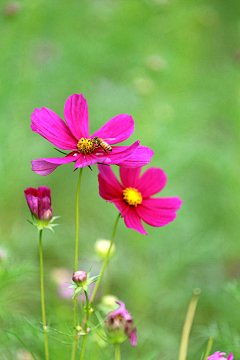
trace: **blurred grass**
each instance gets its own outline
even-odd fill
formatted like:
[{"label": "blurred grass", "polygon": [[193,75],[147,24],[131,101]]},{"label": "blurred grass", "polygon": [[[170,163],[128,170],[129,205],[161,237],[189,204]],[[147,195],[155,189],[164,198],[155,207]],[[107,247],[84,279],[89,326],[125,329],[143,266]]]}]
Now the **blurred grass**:
[{"label": "blurred grass", "polygon": [[[150,236],[146,237],[126,228],[121,221],[116,238],[117,254],[111,264],[112,293],[125,301],[138,326],[139,345],[133,349],[126,342],[123,346],[123,359],[176,359],[186,310],[193,287],[202,288],[190,342],[189,357],[199,359],[210,334],[215,333],[214,349],[234,353],[236,359],[240,358],[239,303],[225,288],[226,283],[240,277],[239,212],[239,158],[240,44],[239,1],[233,0],[229,3],[219,0],[203,1],[119,0],[55,2],[26,0],[21,2],[21,11],[14,16],[7,16],[2,13],[7,1],[1,1],[0,109],[1,133],[0,189],[1,245],[9,250],[8,272],[18,272],[19,267],[26,266],[28,270],[20,281],[10,280],[10,287],[2,297],[12,310],[1,314],[1,329],[15,331],[41,359],[43,355],[43,335],[21,317],[24,316],[40,330],[40,306],[37,234],[25,220],[29,215],[22,191],[27,187],[45,185],[51,188],[54,214],[61,215],[61,224],[55,234],[44,232],[44,249],[48,319],[51,325],[70,335],[72,316],[71,303],[58,298],[56,287],[49,279],[51,270],[57,267],[72,269],[74,252],[75,190],[78,178],[71,165],[63,166],[47,177],[40,177],[31,171],[30,161],[36,158],[58,156],[50,143],[30,130],[30,116],[34,109],[44,106],[50,108],[62,116],[65,99],[70,95],[82,92],[88,101],[91,133],[97,129],[109,119],[119,113],[130,113],[135,121],[135,131],[128,144],[140,138],[141,143],[154,149],[155,153],[151,165],[163,168],[168,176],[168,183],[161,196],[178,196],[185,201],[175,222],[161,229],[146,227]],[[90,267],[93,257],[93,244],[98,237],[109,238],[117,212],[113,204],[105,204],[98,194],[97,167],[91,171],[84,169],[80,201],[80,263]],[[21,344],[10,335],[0,333],[0,352],[3,359],[14,359]],[[69,359],[70,346],[56,341],[70,341],[53,331],[50,342],[52,358]],[[94,346],[87,345],[86,359],[110,359],[113,354],[111,347],[95,353]],[[16,288],[20,306],[13,305],[10,301]],[[29,287],[27,302],[20,301],[26,294]]]}]

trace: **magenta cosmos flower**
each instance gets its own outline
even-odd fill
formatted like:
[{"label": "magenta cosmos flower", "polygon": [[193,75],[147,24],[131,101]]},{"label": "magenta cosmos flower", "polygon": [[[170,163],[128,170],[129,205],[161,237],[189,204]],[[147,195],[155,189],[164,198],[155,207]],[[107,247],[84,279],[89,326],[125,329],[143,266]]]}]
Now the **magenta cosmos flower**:
[{"label": "magenta cosmos flower", "polygon": [[147,234],[141,222],[141,219],[148,224],[152,226],[158,227],[166,225],[176,218],[176,211],[179,209],[182,202],[178,197],[164,198],[152,198],[151,196],[162,190],[166,184],[167,178],[163,170],[154,167],[150,168],[140,177],[141,168],[130,168],[120,167],[120,174],[122,185],[118,180],[110,167],[101,165],[99,165],[99,170],[100,172],[98,176],[99,184],[99,193],[101,197],[108,201],[113,202],[124,218],[125,223],[127,227],[134,229],[143,234]]},{"label": "magenta cosmos flower", "polygon": [[210,356],[209,355],[208,360],[233,360],[234,358],[233,354],[231,352],[226,359],[225,355],[226,357],[226,353],[218,351],[216,352]]},{"label": "magenta cosmos flower", "polygon": [[123,165],[131,167],[142,166],[150,162],[153,152],[151,149],[144,146],[139,146],[139,140],[130,146],[111,146],[125,140],[132,135],[134,128],[134,122],[131,116],[125,114],[116,116],[110,120],[90,137],[89,132],[88,108],[86,99],[82,95],[74,94],[67,99],[64,110],[65,123],[58,115],[48,108],[35,109],[31,117],[31,127],[33,131],[38,133],[57,147],[71,152],[67,156],[58,158],[49,158],[37,159],[32,161],[32,170],[40,175],[47,175],[54,171],[59,165],[75,162],[75,169],[80,168],[98,163]]},{"label": "magenta cosmos flower", "polygon": [[137,341],[136,328],[133,328],[133,319],[129,312],[127,311],[124,303],[120,301],[116,301],[116,302],[119,306],[119,308],[114,311],[109,313],[105,321],[105,326],[111,339],[114,343],[119,343],[123,342],[126,338],[126,336],[128,337],[132,346],[136,346],[137,345]]},{"label": "magenta cosmos flower", "polygon": [[51,193],[50,189],[44,186],[42,186],[37,189],[33,188],[27,188],[24,192],[27,202],[28,205],[32,215],[37,219],[39,220],[48,221],[52,219],[53,215],[51,204]]}]

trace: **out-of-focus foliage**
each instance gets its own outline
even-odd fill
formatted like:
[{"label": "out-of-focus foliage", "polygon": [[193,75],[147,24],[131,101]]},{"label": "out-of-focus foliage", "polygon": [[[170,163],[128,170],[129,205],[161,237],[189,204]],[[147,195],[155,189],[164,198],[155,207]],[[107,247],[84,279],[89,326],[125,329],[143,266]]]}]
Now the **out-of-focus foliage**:
[{"label": "out-of-focus foliage", "polygon": [[[239,212],[240,194],[239,189],[240,167],[239,158],[240,44],[239,1],[205,0],[75,0],[71,1],[23,0],[16,11],[6,11],[7,1],[1,1],[0,28],[0,112],[1,130],[0,191],[1,245],[10,252],[6,269],[1,261],[0,322],[0,353],[3,360],[18,359],[25,348],[9,331],[17,334],[39,359],[43,359],[43,337],[41,331],[40,292],[38,266],[38,241],[36,229],[26,222],[29,214],[23,192],[24,188],[45,185],[51,188],[54,215],[61,215],[55,234],[44,231],[43,238],[47,308],[51,354],[52,359],[68,360],[71,349],[72,300],[60,297],[58,285],[53,275],[56,268],[73,269],[75,212],[75,193],[78,173],[73,171],[73,164],[62,166],[48,177],[40,177],[31,171],[30,161],[35,158],[59,156],[52,145],[30,130],[30,116],[35,108],[48,107],[62,116],[65,99],[73,93],[83,93],[88,101],[90,117],[90,132],[96,130],[109,119],[119,113],[130,113],[135,121],[136,129],[128,144],[138,139],[155,151],[151,165],[163,168],[168,176],[168,183],[161,196],[179,196],[184,202],[176,220],[172,224],[160,229],[147,227],[148,237],[126,228],[121,221],[116,236],[117,251],[111,262],[102,288],[125,302],[137,325],[139,344],[133,349],[127,342],[122,345],[123,359],[171,360],[177,357],[184,318],[193,287],[202,289],[190,341],[189,358],[200,359],[209,335],[215,335],[214,349],[234,353],[237,360],[240,356],[239,335],[240,308],[236,297],[225,285],[240,277]],[[110,238],[117,212],[114,205],[105,203],[98,195],[97,166],[84,169],[80,198],[80,269],[88,271],[92,265],[94,276],[99,272],[100,263],[94,257],[94,244],[97,238]],[[112,359],[114,349],[104,346],[94,333],[87,344],[86,360]]]}]

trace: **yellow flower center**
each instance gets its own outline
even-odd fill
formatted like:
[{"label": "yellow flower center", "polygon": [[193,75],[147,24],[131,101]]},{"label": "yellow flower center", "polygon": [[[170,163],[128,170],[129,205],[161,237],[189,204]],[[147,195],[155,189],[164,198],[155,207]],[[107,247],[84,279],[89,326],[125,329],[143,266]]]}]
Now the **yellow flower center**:
[{"label": "yellow flower center", "polygon": [[139,193],[137,189],[130,187],[123,190],[123,200],[130,205],[137,207],[138,205],[142,203],[142,196],[140,192]]},{"label": "yellow flower center", "polygon": [[87,154],[92,153],[95,148],[94,145],[93,141],[89,138],[84,138],[82,137],[78,142],[77,147],[79,152],[84,153],[82,154]]}]

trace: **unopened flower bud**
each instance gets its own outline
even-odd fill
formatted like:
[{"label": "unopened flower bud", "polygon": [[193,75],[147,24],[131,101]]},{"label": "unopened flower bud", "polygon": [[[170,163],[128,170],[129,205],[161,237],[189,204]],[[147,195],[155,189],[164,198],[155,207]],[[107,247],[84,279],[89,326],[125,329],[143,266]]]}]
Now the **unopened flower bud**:
[{"label": "unopened flower bud", "polygon": [[49,229],[53,231],[53,227],[59,226],[53,222],[60,216],[53,217],[53,214],[51,204],[51,192],[49,188],[42,186],[37,189],[33,188],[27,188],[24,192],[30,211],[32,215],[32,221],[28,221],[33,225],[37,227],[39,231],[43,230],[45,228]]},{"label": "unopened flower bud", "polygon": [[116,301],[118,301],[118,298],[116,296],[112,295],[106,295],[102,297],[101,301],[103,305],[111,309],[114,308],[115,310],[116,306]]},{"label": "unopened flower bud", "polygon": [[29,208],[32,214],[36,219],[46,221],[52,220],[51,219],[53,215],[51,205],[51,193],[50,189],[44,186],[42,187],[37,188],[39,189],[31,188],[27,188],[24,192]]},{"label": "unopened flower bud", "polygon": [[78,332],[83,331],[82,327],[78,325],[75,327],[75,330]]},{"label": "unopened flower bud", "polygon": [[[108,252],[110,244],[110,241],[108,240],[102,239],[98,239],[95,244],[94,246],[96,254],[98,255],[100,259],[105,259],[106,256]],[[110,258],[115,254],[116,250],[116,248],[114,244],[113,244],[110,251],[109,258]]]},{"label": "unopened flower bud", "polygon": [[79,286],[83,285],[86,282],[87,278],[87,273],[84,271],[78,270],[73,273],[72,279],[75,283],[76,284]]}]

